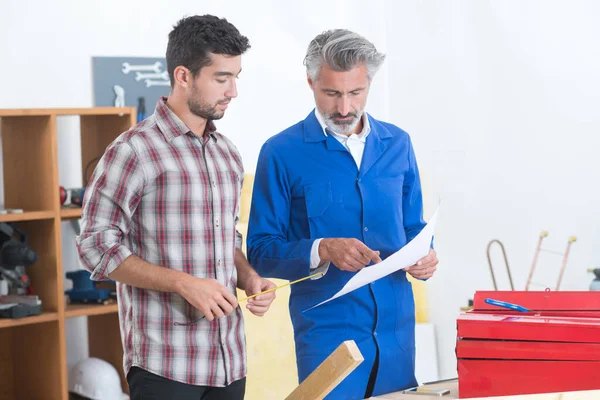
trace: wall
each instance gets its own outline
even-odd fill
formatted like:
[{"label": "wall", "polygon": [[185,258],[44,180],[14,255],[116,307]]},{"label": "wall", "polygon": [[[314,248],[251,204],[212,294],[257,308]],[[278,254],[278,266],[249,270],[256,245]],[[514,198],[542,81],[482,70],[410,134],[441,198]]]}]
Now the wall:
[{"label": "wall", "polygon": [[[596,209],[599,199],[600,159],[597,155],[600,144],[600,50],[597,44],[600,30],[596,22],[600,16],[600,3],[592,1],[438,1],[385,2],[385,11],[389,18],[386,28],[389,57],[389,119],[412,134],[430,203],[442,200],[436,242],[441,262],[436,276],[428,282],[431,321],[436,324],[442,378],[456,376],[456,364],[454,356],[456,316],[476,289],[493,289],[485,248],[491,239],[498,238],[505,244],[516,289],[524,290],[539,234],[543,230],[550,231],[544,247],[563,252],[569,235],[576,235],[561,288],[565,290],[587,290],[592,278],[585,269],[600,263],[600,252],[596,246],[600,239],[600,215]],[[541,255],[534,279],[538,289],[555,286],[562,257],[546,253]],[[500,288],[509,289],[501,253],[495,248],[492,255]]]}]

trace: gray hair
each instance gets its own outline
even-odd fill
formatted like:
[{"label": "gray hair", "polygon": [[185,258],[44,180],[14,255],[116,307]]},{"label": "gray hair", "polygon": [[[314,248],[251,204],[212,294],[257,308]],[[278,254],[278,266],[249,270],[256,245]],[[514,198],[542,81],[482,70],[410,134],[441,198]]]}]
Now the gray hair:
[{"label": "gray hair", "polygon": [[343,29],[335,29],[323,32],[314,38],[310,43],[304,60],[304,64],[311,79],[316,80],[321,67],[325,64],[335,71],[348,71],[356,66],[363,65],[367,68],[369,79],[372,79],[375,74],[379,69],[385,59],[385,55],[377,51],[374,45],[369,41],[355,32]]}]

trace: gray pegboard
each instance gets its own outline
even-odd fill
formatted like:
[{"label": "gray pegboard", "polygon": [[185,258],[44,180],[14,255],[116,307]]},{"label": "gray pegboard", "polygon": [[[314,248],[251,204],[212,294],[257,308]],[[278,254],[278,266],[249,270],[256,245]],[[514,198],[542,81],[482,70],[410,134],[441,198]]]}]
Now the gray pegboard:
[{"label": "gray pegboard", "polygon": [[[165,58],[121,57],[92,57],[94,100],[95,106],[129,106],[138,107],[138,98],[143,97],[145,102],[146,116],[152,114],[159,98],[169,94],[170,87]],[[115,90],[115,84],[123,89],[124,95],[120,98]]]}]

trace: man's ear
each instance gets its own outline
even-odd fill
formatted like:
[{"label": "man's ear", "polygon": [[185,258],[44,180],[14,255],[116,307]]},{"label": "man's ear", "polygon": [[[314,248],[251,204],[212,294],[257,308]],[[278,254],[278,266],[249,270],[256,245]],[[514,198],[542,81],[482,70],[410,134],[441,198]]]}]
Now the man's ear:
[{"label": "man's ear", "polygon": [[175,68],[174,73],[174,86],[177,85],[187,88],[191,87],[192,83],[192,75],[190,71],[186,68],[182,66],[179,66]]},{"label": "man's ear", "polygon": [[307,80],[308,84],[311,89],[314,89],[313,84],[314,86],[314,82],[313,80],[307,72]]}]

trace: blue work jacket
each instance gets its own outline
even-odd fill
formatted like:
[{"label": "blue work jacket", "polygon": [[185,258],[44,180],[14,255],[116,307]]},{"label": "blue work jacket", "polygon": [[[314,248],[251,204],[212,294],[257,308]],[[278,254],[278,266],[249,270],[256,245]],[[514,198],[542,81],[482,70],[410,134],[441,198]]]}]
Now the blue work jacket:
[{"label": "blue work jacket", "polygon": [[[380,251],[382,259],[397,251],[420,232],[425,225],[422,216],[422,195],[417,165],[409,135],[394,125],[377,120],[368,115],[371,131],[367,137],[360,170],[346,148],[330,134],[326,136],[313,111],[307,118],[269,139],[261,148],[254,184],[247,242],[249,260],[261,276],[295,280],[310,274],[310,259],[312,243],[319,238],[357,238],[374,250]],[[365,360],[326,398],[331,399],[363,399],[377,351],[380,359],[373,396],[415,386],[415,314],[412,288],[405,272],[401,270],[312,310],[305,310],[337,293],[354,274],[331,266],[323,278],[296,283],[291,288],[290,313],[294,329],[299,382],[303,380],[345,340],[355,340]]]}]

